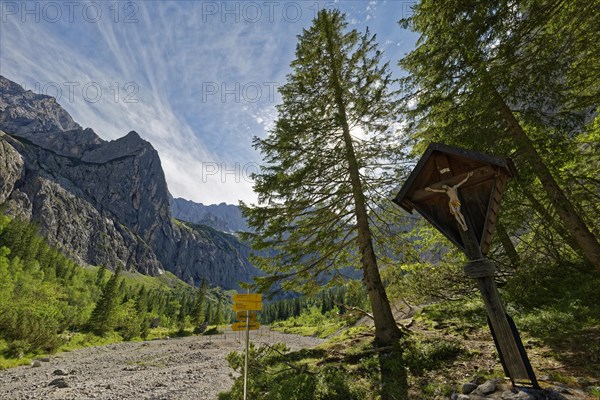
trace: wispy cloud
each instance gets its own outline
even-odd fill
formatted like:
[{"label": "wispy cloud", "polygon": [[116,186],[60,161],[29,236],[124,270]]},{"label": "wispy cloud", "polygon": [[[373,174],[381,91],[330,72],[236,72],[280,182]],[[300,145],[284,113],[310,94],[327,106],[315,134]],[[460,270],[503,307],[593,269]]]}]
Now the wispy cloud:
[{"label": "wispy cloud", "polygon": [[[61,18],[42,2],[27,2],[28,15],[25,2],[2,2],[0,29],[0,73],[32,90],[60,96],[59,101],[81,125],[92,127],[104,139],[117,139],[133,129],[153,144],[160,154],[170,190],[174,195],[206,203],[235,203],[240,199],[254,201],[249,174],[255,170],[260,157],[251,147],[252,136],[264,136],[272,126],[276,115],[274,107],[279,100],[276,89],[285,82],[296,43],[296,36],[308,25],[319,7],[332,6],[333,2],[250,2],[170,1],[134,2],[102,2],[65,2],[51,2],[61,8]],[[369,10],[348,9],[350,18],[366,21],[365,11],[382,27],[388,40],[397,43],[402,33],[395,23],[401,14],[394,17],[388,7],[386,19],[382,17],[382,8],[369,3]],[[344,8],[343,2],[334,5]]]}]

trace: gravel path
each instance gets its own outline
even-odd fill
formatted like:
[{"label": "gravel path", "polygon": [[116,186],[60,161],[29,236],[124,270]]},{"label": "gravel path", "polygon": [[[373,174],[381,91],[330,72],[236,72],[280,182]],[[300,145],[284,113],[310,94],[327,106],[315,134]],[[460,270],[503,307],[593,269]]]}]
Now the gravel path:
[{"label": "gravel path", "polygon": [[[236,332],[229,331],[222,335],[214,336],[198,336],[141,342],[131,342],[84,349],[59,354],[41,362],[39,367],[26,366],[0,371],[0,400],[49,399],[80,400],[95,399],[134,400],[148,399],[157,400],[212,400],[217,398],[218,393],[229,389],[233,383],[234,372],[228,367],[225,357],[229,352],[243,350],[243,336]],[[285,342],[292,350],[317,346],[322,339],[283,334],[262,329],[251,333],[251,341],[255,344]]]}]

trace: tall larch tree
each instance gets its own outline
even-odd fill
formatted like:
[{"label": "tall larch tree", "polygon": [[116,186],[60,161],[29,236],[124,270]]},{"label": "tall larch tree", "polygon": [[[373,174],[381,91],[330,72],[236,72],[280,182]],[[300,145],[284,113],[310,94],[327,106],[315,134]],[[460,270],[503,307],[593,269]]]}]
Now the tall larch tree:
[{"label": "tall larch tree", "polygon": [[368,31],[362,34],[355,30],[348,31],[344,15],[337,11],[322,10],[315,18],[311,27],[298,36],[295,60],[291,64],[293,72],[288,75],[286,84],[280,88],[282,103],[277,107],[278,115],[274,128],[265,139],[255,139],[255,146],[264,156],[264,164],[255,176],[255,191],[259,197],[258,205],[241,204],[243,212],[256,233],[245,235],[257,250],[273,250],[270,257],[257,257],[253,260],[268,274],[258,279],[260,285],[268,287],[277,282],[283,288],[315,293],[325,283],[335,284],[343,278],[342,268],[350,266],[360,267],[371,305],[376,331],[376,341],[383,346],[392,343],[402,336],[395,322],[379,271],[373,236],[373,220],[378,201],[387,186],[394,175],[392,157],[398,154],[395,148],[395,123],[397,106],[395,82],[386,63],[382,63],[382,52],[377,49],[376,38]]}]

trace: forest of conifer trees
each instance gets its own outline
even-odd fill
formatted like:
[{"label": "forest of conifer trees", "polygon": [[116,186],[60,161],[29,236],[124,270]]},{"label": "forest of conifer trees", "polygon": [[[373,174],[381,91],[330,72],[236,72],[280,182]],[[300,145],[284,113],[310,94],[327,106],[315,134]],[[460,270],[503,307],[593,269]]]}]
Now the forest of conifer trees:
[{"label": "forest of conifer trees", "polygon": [[123,340],[148,337],[151,328],[166,328],[182,334],[189,328],[196,328],[204,323],[217,325],[230,321],[232,317],[226,297],[222,292],[207,288],[195,289],[167,273],[163,277],[151,278],[123,271],[119,266],[113,273],[106,267],[82,267],[51,245],[38,234],[38,229],[35,225],[5,216],[0,216],[0,349],[7,358],[18,358],[35,352],[54,352],[62,345],[67,343],[72,333],[81,332],[104,336],[116,333]]}]

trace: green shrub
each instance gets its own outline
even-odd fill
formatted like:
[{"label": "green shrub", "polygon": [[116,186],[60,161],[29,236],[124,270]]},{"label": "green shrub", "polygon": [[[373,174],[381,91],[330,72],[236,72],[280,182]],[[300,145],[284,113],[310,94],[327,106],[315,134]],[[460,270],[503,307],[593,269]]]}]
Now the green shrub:
[{"label": "green shrub", "polygon": [[3,331],[3,336],[12,342],[27,342],[30,351],[42,350],[48,352],[54,352],[61,343],[57,334],[58,326],[57,322],[53,316],[45,312],[49,310],[42,305],[34,303],[28,306],[24,305],[15,304],[12,312],[4,312],[0,326]]},{"label": "green shrub", "polygon": [[223,332],[219,331],[217,326],[215,326],[213,327],[208,329],[202,334],[205,335],[217,335],[222,333]]},{"label": "green shrub", "polygon": [[194,327],[193,332],[193,334],[199,335],[204,333],[205,332],[207,328],[207,324],[204,323]]},{"label": "green shrub", "polygon": [[9,342],[7,347],[5,353],[7,357],[21,359],[27,353],[31,350],[31,346],[27,341],[23,340],[15,340],[10,342]]}]

